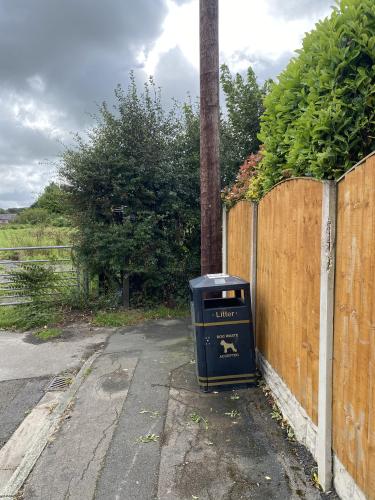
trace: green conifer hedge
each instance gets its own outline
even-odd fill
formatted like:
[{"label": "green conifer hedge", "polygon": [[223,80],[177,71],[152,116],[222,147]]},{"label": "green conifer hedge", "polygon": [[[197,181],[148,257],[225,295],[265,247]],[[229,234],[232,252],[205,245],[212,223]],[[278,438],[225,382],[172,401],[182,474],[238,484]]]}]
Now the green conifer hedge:
[{"label": "green conifer hedge", "polygon": [[330,16],[316,24],[316,28],[305,36],[302,48],[283,71],[265,99],[265,111],[261,121],[261,129],[259,137],[265,148],[264,158],[259,169],[259,174],[250,187],[249,197],[258,198],[280,180],[290,176],[310,176],[327,179],[335,179],[375,148],[375,0],[340,0]]}]

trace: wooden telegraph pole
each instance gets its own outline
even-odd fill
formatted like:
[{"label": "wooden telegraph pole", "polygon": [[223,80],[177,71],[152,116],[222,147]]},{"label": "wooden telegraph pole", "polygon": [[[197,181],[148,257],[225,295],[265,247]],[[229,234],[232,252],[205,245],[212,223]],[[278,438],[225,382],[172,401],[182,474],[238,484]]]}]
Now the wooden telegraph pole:
[{"label": "wooden telegraph pole", "polygon": [[200,0],[200,153],[201,199],[201,274],[221,272],[221,207],[220,184],[219,147],[219,57],[218,34],[218,0]]}]

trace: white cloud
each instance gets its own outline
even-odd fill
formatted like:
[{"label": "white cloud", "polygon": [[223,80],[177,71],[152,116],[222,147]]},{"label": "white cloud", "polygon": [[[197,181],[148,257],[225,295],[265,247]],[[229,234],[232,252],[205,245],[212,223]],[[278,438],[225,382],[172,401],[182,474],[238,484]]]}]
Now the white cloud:
[{"label": "white cloud", "polygon": [[44,92],[46,87],[45,83],[42,77],[41,76],[36,74],[28,78],[27,77],[27,82],[32,90],[34,90],[40,93]]},{"label": "white cloud", "polygon": [[15,122],[20,126],[42,133],[51,139],[65,140],[66,132],[59,124],[65,117],[65,113],[52,108],[41,101],[39,101],[34,98],[19,94],[15,92],[4,92],[2,96],[0,92],[0,112],[3,118],[7,117],[10,122]]},{"label": "white cloud", "polygon": [[[273,15],[272,0],[249,0],[220,0],[219,5],[219,34],[220,56],[221,62],[226,62],[233,71],[243,71],[257,59],[275,61],[287,53],[291,53],[300,47],[305,32],[311,30],[318,19],[329,12],[329,0],[322,0],[320,12],[308,13],[305,9],[305,14],[297,18],[285,19],[281,21],[279,17]],[[199,1],[195,0],[179,5],[171,0],[166,0],[169,10],[164,22],[162,34],[156,41],[152,49],[147,55],[143,53],[140,59],[144,64],[145,71],[149,74],[153,74],[161,57],[173,48],[179,48],[189,63],[199,69]],[[316,0],[311,0],[311,5]]]},{"label": "white cloud", "polygon": [[168,12],[162,27],[162,34],[156,41],[152,49],[145,58],[144,69],[148,75],[154,75],[156,67],[162,55],[177,47],[180,49],[186,58],[194,67],[198,67],[199,51],[199,5],[198,0],[194,0],[189,3],[178,5],[171,0],[167,0]]},{"label": "white cloud", "polygon": [[[129,70],[136,69],[137,82],[143,82],[147,73],[157,76],[156,83],[162,85],[165,102],[175,96],[183,100],[189,90],[194,98],[198,91],[199,69],[199,0],[112,0],[108,4],[99,0],[69,0],[49,2],[45,0],[21,1],[0,4],[0,207],[29,204],[33,197],[54,175],[54,168],[41,163],[47,158],[54,161],[61,151],[61,143],[71,144],[71,131],[87,129],[92,123],[91,113],[98,111],[96,103],[105,98],[111,104],[113,90],[118,82],[127,83]],[[285,66],[293,51],[299,47],[305,31],[311,30],[317,20],[328,13],[331,0],[219,0],[220,30],[220,60],[228,64],[232,71],[244,71],[251,64],[261,81],[274,76]]]},{"label": "white cloud", "polygon": [[[18,207],[22,207],[30,205],[35,200],[42,190],[51,180],[56,178],[56,171],[49,165],[42,164],[36,160],[27,164],[21,165],[9,165],[7,169],[2,172],[0,187],[1,208]],[[17,178],[17,182],[15,185],[15,178]]]}]

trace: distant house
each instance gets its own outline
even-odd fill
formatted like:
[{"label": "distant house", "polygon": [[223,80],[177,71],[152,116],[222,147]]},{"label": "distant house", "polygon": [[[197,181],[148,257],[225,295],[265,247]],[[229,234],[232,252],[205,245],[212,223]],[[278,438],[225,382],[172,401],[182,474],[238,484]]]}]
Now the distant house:
[{"label": "distant house", "polygon": [[17,214],[7,213],[3,214],[0,214],[0,225],[8,224],[12,222],[16,218]]}]

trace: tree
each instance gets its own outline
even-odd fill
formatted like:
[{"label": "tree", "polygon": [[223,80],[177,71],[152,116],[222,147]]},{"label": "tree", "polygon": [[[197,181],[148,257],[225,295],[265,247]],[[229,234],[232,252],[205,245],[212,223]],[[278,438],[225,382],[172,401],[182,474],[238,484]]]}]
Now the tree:
[{"label": "tree", "polygon": [[47,210],[51,214],[65,214],[68,212],[67,195],[65,187],[58,184],[54,182],[52,182],[45,187],[43,191],[35,202],[31,206],[31,208],[38,208]]},{"label": "tree", "polygon": [[33,225],[38,224],[48,224],[49,220],[49,214],[47,210],[43,208],[39,208],[35,207],[36,208],[29,208],[25,209],[18,214],[15,220],[15,223],[20,224],[29,224]]},{"label": "tree", "polygon": [[69,226],[70,222],[69,205],[66,191],[64,186],[61,186],[53,182],[46,186],[35,202],[29,208],[23,209],[20,211],[16,219],[16,223],[23,224],[45,224],[57,226]]},{"label": "tree", "polygon": [[260,127],[260,117],[263,110],[262,101],[270,84],[268,80],[262,88],[258,85],[254,71],[249,67],[245,78],[238,73],[233,77],[227,65],[223,64],[221,67],[221,84],[225,95],[226,107],[226,115],[223,116],[221,122],[221,163],[222,179],[223,185],[229,185],[234,181],[239,167],[251,153],[257,153],[260,145],[257,135]]},{"label": "tree", "polygon": [[198,173],[194,157],[191,153],[197,147],[195,135],[196,120],[192,107],[186,106],[180,116],[176,108],[167,114],[162,108],[160,94],[152,80],[145,85],[143,93],[139,93],[132,75],[129,88],[125,92],[120,86],[115,90],[116,105],[112,113],[104,103],[100,108],[96,127],[91,130],[88,142],[77,136],[76,147],[68,149],[63,156],[60,172],[67,184],[67,190],[78,230],[76,242],[81,259],[91,272],[99,275],[103,289],[119,288],[122,274],[129,274],[133,304],[164,301],[171,302],[186,292],[187,281],[189,277],[197,274],[194,256],[199,255],[199,246],[196,241],[199,230],[199,194],[197,180]]}]

